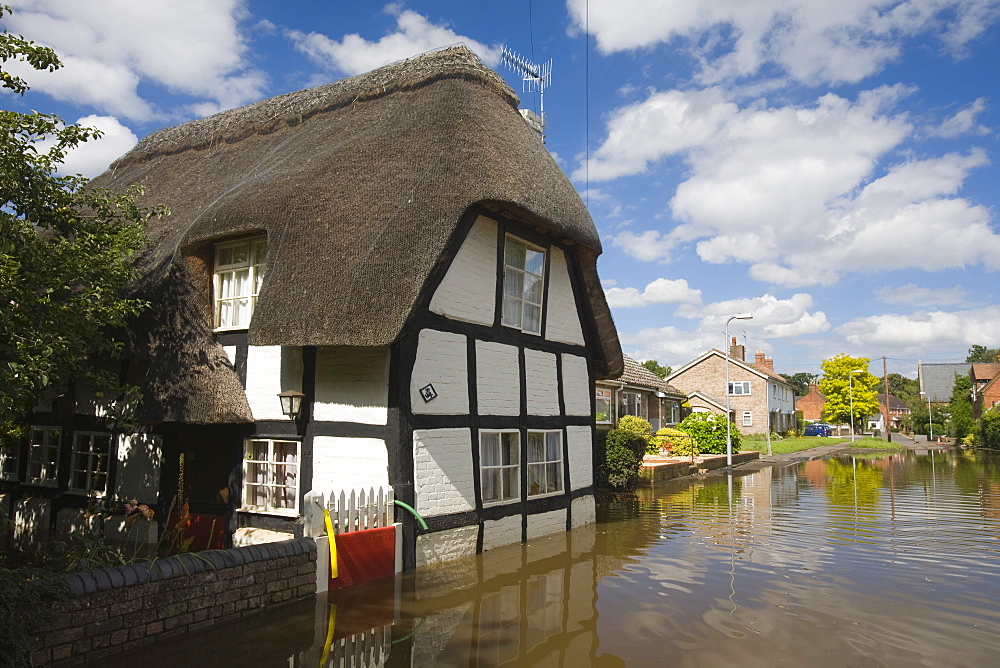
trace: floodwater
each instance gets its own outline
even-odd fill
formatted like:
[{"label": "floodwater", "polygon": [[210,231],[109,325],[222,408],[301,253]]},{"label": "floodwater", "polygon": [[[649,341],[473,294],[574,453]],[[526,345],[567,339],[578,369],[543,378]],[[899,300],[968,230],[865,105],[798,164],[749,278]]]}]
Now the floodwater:
[{"label": "floodwater", "polygon": [[196,637],[154,645],[141,660],[150,666],[169,657],[170,665],[217,663],[232,665],[438,666],[467,665],[634,666],[1000,666],[1000,453],[941,450],[837,458],[675,481],[632,494],[599,497],[598,524],[348,590],[333,598],[307,602]]}]

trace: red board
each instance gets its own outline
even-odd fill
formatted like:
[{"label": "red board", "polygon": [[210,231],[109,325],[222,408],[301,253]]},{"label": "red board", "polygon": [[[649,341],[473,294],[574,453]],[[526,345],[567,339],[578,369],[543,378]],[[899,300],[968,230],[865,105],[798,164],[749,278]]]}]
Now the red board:
[{"label": "red board", "polygon": [[179,531],[181,539],[193,538],[188,550],[193,552],[211,549],[225,549],[225,541],[226,520],[225,516],[200,513],[190,513],[182,520],[177,513],[173,513],[169,516],[167,531]]},{"label": "red board", "polygon": [[395,527],[384,527],[353,532],[337,535],[336,540],[338,571],[338,577],[330,579],[329,589],[340,589],[394,575],[395,571]]}]

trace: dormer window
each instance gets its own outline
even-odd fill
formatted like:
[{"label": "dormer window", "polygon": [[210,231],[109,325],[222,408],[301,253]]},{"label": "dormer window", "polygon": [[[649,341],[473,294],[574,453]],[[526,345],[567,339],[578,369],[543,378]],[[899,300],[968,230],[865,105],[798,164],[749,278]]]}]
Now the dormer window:
[{"label": "dormer window", "polygon": [[219,330],[248,328],[266,268],[267,241],[264,237],[256,238],[218,244],[215,248],[214,283],[214,328]]},{"label": "dormer window", "polygon": [[544,281],[545,251],[514,237],[507,236],[505,244],[504,255],[504,288],[502,325],[517,328],[527,333],[541,334],[541,317]]}]

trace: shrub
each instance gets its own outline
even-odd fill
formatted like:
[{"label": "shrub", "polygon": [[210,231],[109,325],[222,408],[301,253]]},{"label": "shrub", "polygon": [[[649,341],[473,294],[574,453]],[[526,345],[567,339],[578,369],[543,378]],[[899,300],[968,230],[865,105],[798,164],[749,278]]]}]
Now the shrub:
[{"label": "shrub", "polygon": [[672,455],[682,457],[693,457],[698,455],[699,451],[697,443],[692,436],[682,431],[675,429],[664,428],[657,431],[658,438],[664,438]]},{"label": "shrub", "polygon": [[685,448],[687,444],[693,440],[689,435],[684,432],[677,429],[663,427],[658,430],[654,439],[657,452],[666,450],[676,454],[676,448]]},{"label": "shrub", "polygon": [[599,476],[602,484],[616,490],[626,490],[634,488],[638,479],[638,471],[641,466],[648,442],[648,438],[635,433],[618,429],[614,429],[607,432],[605,443],[605,456],[604,463],[600,468]]},{"label": "shrub", "polygon": [[981,420],[979,437],[977,441],[983,448],[1000,449],[1000,413],[991,411],[984,414]]},{"label": "shrub", "polygon": [[15,666],[30,666],[30,653],[37,648],[36,634],[52,614],[51,607],[54,602],[69,595],[64,581],[52,577],[42,569],[9,568],[0,560],[0,665]]},{"label": "shrub", "polygon": [[620,418],[616,426],[616,429],[641,437],[646,441],[647,445],[645,452],[650,454],[654,454],[658,452],[651,424],[646,420],[637,416],[626,415]]},{"label": "shrub", "polygon": [[[697,443],[697,447],[702,454],[724,454],[726,450],[726,425],[727,419],[725,415],[700,412],[693,413],[687,417],[678,425],[679,429],[691,435]],[[730,423],[731,438],[733,451],[738,451],[740,443],[740,433],[736,426]]]}]

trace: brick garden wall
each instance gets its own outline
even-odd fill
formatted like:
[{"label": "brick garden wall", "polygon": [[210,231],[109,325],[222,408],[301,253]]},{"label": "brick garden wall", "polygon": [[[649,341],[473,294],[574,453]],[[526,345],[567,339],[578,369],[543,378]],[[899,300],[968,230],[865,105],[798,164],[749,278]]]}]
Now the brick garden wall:
[{"label": "brick garden wall", "polygon": [[66,577],[71,596],[55,606],[51,624],[39,634],[39,650],[32,655],[33,664],[39,665],[83,663],[137,648],[163,638],[176,636],[206,628],[256,612],[265,607],[313,595],[316,591],[316,543],[309,538],[171,557],[156,561],[75,574]]}]

